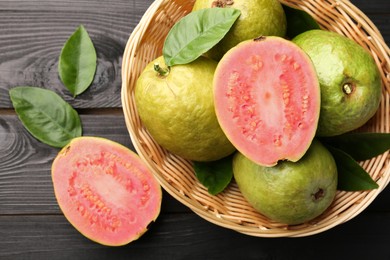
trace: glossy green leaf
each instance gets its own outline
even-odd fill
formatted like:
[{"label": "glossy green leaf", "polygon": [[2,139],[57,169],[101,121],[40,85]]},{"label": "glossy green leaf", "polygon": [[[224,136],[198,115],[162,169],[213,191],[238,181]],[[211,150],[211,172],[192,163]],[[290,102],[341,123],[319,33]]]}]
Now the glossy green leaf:
[{"label": "glossy green leaf", "polygon": [[166,65],[170,66],[189,63],[197,58],[209,50],[223,38],[240,15],[240,11],[233,8],[207,8],[192,12],[182,18],[172,27],[167,36],[163,48],[163,54]]},{"label": "glossy green leaf", "polygon": [[81,122],[78,113],[65,101],[53,91],[35,87],[16,87],[9,90],[9,92],[12,103],[18,116],[26,129],[37,139],[42,142],[54,147],[61,148],[65,146],[72,138],[81,136],[82,132]]},{"label": "glossy green leaf", "polygon": [[291,39],[300,34],[306,31],[314,29],[320,29],[320,27],[313,17],[312,17],[306,12],[302,10],[293,8],[286,5],[283,5],[284,10],[286,15],[287,25],[287,29],[286,36]]},{"label": "glossy green leaf", "polygon": [[232,156],[229,156],[222,159],[216,161],[210,162],[194,162],[194,168],[196,176],[200,183],[201,183],[207,188],[210,194],[215,195],[223,191],[228,185],[231,182],[233,174],[232,163]]},{"label": "glossy green leaf", "polygon": [[97,63],[97,55],[94,46],[90,37],[84,26],[80,25],[77,29],[68,39],[63,47],[60,55],[58,69],[61,80],[66,87],[74,96],[78,95],[85,91],[91,84],[95,75]]},{"label": "glossy green leaf", "polygon": [[332,137],[320,138],[323,142],[341,150],[349,154],[353,158],[358,161],[370,159],[383,153],[390,149],[390,133],[347,133],[342,135]]},{"label": "glossy green leaf", "polygon": [[375,189],[379,187],[378,185],[371,177],[351,156],[339,149],[327,145],[327,147],[332,154],[335,160],[337,166],[338,174],[338,190],[351,191],[355,191],[368,190]]}]

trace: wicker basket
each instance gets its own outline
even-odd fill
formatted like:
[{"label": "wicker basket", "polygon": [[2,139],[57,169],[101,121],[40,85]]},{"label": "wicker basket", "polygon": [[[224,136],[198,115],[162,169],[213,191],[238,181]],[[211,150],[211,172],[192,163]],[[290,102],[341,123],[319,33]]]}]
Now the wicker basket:
[{"label": "wicker basket", "polygon": [[[215,196],[209,195],[206,189],[196,180],[192,167],[192,163],[174,155],[161,148],[151,137],[143,126],[138,116],[134,101],[134,88],[136,80],[143,69],[150,61],[161,55],[164,40],[172,25],[191,10],[194,0],[156,0],[146,12],[138,25],[130,36],[123,56],[122,77],[122,103],[127,127],[134,146],[140,156],[151,169],[164,189],[175,198],[203,218],[220,226],[253,236],[264,237],[291,237],[306,236],[322,232],[351,219],[365,209],[388,184],[390,177],[390,157],[388,152],[361,164],[379,184],[379,188],[371,191],[355,192],[347,192],[339,191],[333,203],[328,210],[314,220],[304,224],[291,226],[271,221],[254,210],[245,200],[234,182],[223,192]],[[323,29],[337,32],[351,38],[370,51],[382,73],[383,88],[381,105],[377,115],[362,128],[366,131],[381,132],[390,132],[390,94],[390,51],[377,28],[363,13],[347,0],[282,0],[284,4],[303,9],[315,18]]]}]

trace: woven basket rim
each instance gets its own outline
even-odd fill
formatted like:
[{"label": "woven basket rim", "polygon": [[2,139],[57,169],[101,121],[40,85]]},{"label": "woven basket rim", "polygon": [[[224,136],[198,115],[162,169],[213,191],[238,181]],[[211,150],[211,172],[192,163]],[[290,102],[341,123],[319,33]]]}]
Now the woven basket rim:
[{"label": "woven basket rim", "polygon": [[[370,191],[355,192],[348,195],[344,192],[340,192],[340,199],[337,210],[329,215],[329,220],[312,224],[308,223],[298,226],[277,225],[269,227],[239,224],[246,221],[237,220],[225,215],[218,210],[218,205],[214,208],[199,202],[198,197],[171,185],[181,181],[168,179],[157,165],[163,165],[168,160],[173,161],[176,168],[187,167],[192,164],[173,155],[161,148],[151,149],[145,148],[145,140],[149,140],[148,133],[133,125],[142,125],[133,106],[132,90],[136,78],[144,65],[139,64],[141,59],[145,64],[157,56],[139,51],[146,43],[145,39],[149,36],[151,24],[161,15],[167,15],[166,7],[173,2],[178,5],[182,2],[194,2],[194,0],[189,1],[175,0],[156,0],[149,7],[131,34],[125,48],[122,64],[122,81],[121,100],[127,128],[134,147],[141,159],[146,163],[165,191],[181,203],[188,207],[195,213],[206,220],[219,226],[234,230],[248,235],[262,237],[296,237],[312,235],[325,231],[351,219],[360,213],[383,191],[390,181],[389,151],[376,158],[363,163],[364,167],[370,168],[379,185],[378,189]],[[354,20],[358,25],[359,30],[369,35],[369,39],[360,44],[371,52],[381,71],[382,75],[384,97],[382,101],[382,110],[389,112],[390,74],[390,51],[378,29],[360,10],[347,0],[330,1],[310,0],[281,0],[282,3],[294,7],[298,7],[312,15],[317,21],[325,18],[315,14],[315,7],[328,5],[334,11],[343,16],[347,17],[346,21],[351,20],[350,15],[353,14]],[[386,122],[379,129],[375,128],[371,131],[384,132],[390,132],[389,118],[381,112],[380,118]],[[346,195],[349,201],[345,204],[340,200]],[[220,203],[224,203],[220,196],[214,198]],[[176,9],[172,8],[167,10],[181,12],[180,7]],[[351,38],[360,36],[346,34]],[[145,56],[143,61],[139,56]],[[159,154],[165,155],[163,159]],[[140,142],[140,137],[145,138]]]}]

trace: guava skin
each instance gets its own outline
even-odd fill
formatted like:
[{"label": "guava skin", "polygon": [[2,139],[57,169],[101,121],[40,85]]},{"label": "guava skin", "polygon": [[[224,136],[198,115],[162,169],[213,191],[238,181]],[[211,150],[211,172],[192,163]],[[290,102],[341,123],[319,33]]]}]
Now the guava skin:
[{"label": "guava skin", "polygon": [[213,97],[213,76],[218,62],[205,57],[200,57],[189,64],[172,66],[166,76],[159,75],[154,68],[156,63],[162,68],[166,68],[163,57],[161,56],[149,63],[141,74],[137,81],[135,89],[135,101],[139,115],[143,124],[158,144],[172,153],[189,160],[198,161],[212,161],[220,159],[233,153],[236,149],[227,138],[220,127],[215,113]]},{"label": "guava skin", "polygon": [[266,167],[255,164],[240,153],[236,154],[233,159],[233,169],[234,177],[242,194],[253,207],[260,213],[274,221],[290,225],[300,224],[311,220],[323,213],[332,203],[336,194],[337,184],[337,168],[332,155],[319,141],[314,140],[311,146],[303,158],[297,162],[282,161],[273,167]]},{"label": "guava skin", "polygon": [[217,61],[219,61],[227,51],[242,41],[256,38],[260,36],[277,36],[284,37],[286,32],[287,24],[284,11],[279,1],[275,0],[233,0],[197,0],[193,7],[193,11],[213,7],[234,8],[241,11],[241,15],[226,35],[217,45],[207,52],[206,56],[207,56]]},{"label": "guava skin", "polygon": [[301,34],[294,38],[293,42],[302,48],[311,58],[316,69],[320,84],[321,90],[321,109],[318,127],[316,136],[333,136],[342,134],[357,129],[366,123],[376,112],[379,106],[381,98],[381,78],[379,70],[374,60],[366,50],[351,39],[333,32],[321,30],[312,30]]}]

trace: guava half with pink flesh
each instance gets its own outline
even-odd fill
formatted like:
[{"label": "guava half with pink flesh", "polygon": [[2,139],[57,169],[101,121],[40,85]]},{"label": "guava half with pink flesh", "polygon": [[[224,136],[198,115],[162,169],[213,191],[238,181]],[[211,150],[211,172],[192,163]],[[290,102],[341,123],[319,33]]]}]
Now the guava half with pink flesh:
[{"label": "guava half with pink flesh", "polygon": [[269,36],[246,41],[239,44],[226,53],[218,64],[214,77],[214,96],[217,119],[224,132],[233,145],[244,155],[255,163],[265,166],[274,166],[281,160],[298,161],[308,149],[316,133],[320,109],[320,88],[315,69],[309,57],[296,45],[292,42],[279,37]]},{"label": "guava half with pink flesh", "polygon": [[88,238],[103,245],[114,246],[124,245],[138,238],[146,232],[149,224],[156,220],[160,212],[162,196],[161,186],[141,160],[133,151],[117,143],[107,139],[95,137],[79,137],[74,139],[59,152],[52,165],[52,178],[56,199],[63,213],[69,222],[81,233]]}]

